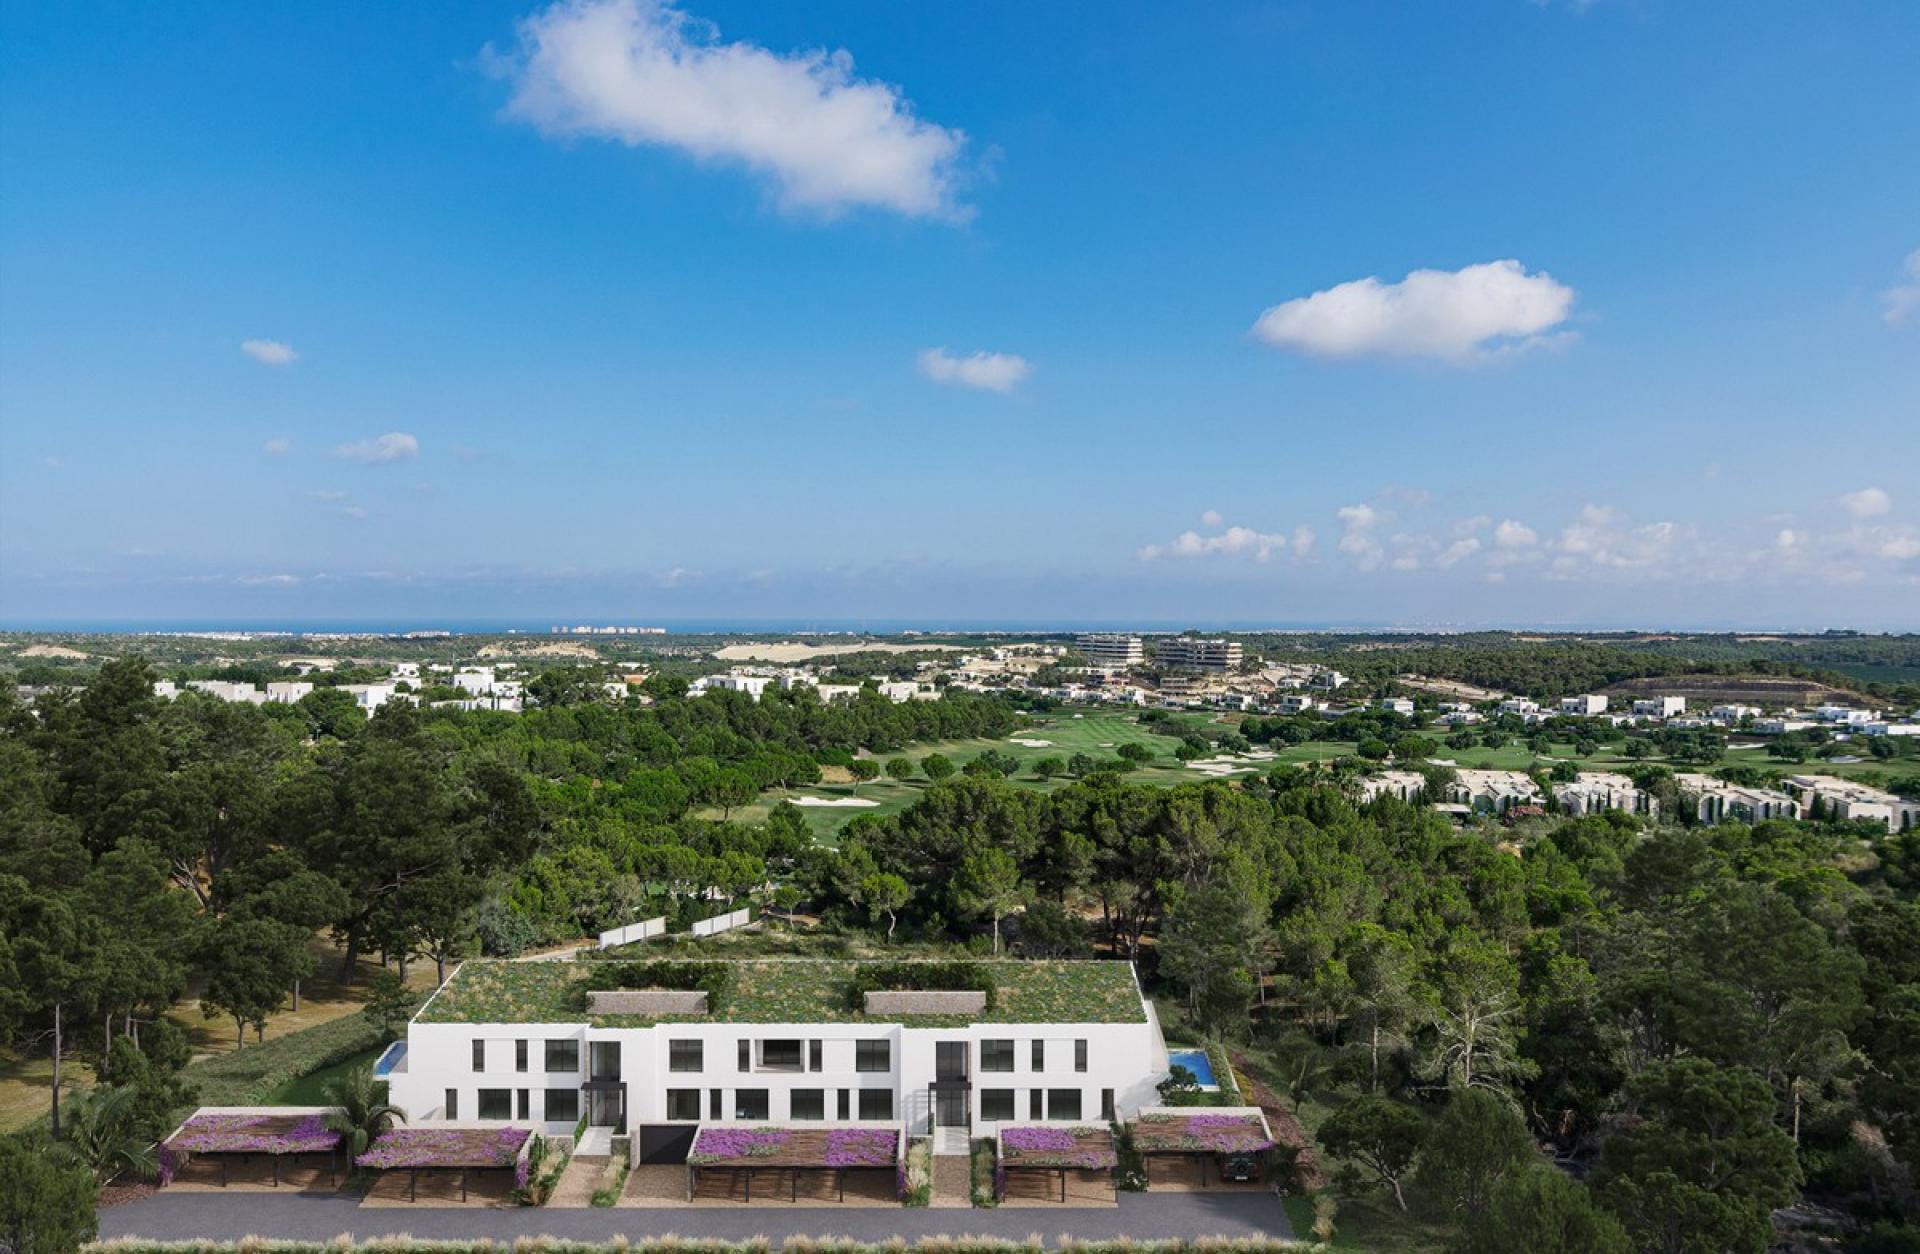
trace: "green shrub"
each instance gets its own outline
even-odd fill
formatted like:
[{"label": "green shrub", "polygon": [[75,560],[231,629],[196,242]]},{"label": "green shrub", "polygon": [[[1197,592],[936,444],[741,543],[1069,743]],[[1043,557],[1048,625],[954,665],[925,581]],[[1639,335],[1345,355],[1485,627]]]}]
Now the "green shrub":
[{"label": "green shrub", "polygon": [[856,1011],[863,1010],[865,993],[877,991],[977,991],[986,994],[985,1009],[990,1012],[996,1007],[997,988],[991,972],[980,964],[969,962],[892,962],[861,964],[854,969],[848,988],[848,1009]]}]

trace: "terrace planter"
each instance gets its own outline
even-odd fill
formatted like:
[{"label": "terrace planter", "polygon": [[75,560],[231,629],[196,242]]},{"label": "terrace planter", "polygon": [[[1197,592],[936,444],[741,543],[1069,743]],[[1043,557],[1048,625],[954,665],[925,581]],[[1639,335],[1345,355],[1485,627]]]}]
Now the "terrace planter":
[{"label": "terrace planter", "polygon": [[901,990],[897,991],[870,991],[864,994],[864,1008],[867,1015],[885,1017],[919,1015],[945,1015],[977,1018],[986,1012],[987,994],[982,991],[955,991]]}]

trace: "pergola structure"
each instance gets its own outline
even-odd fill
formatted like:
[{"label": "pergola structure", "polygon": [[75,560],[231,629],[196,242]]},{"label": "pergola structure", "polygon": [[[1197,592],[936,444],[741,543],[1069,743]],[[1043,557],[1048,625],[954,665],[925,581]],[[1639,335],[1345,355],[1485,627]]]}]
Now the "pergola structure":
[{"label": "pergola structure", "polygon": [[516,1187],[525,1188],[530,1130],[512,1126],[461,1126],[397,1127],[384,1132],[354,1161],[358,1166],[379,1171],[406,1170],[409,1174],[409,1201],[416,1201],[418,1178],[421,1171],[459,1171],[462,1202],[468,1201],[470,1172],[478,1170],[514,1170]]},{"label": "pergola structure", "polygon": [[336,1181],[341,1134],[327,1127],[328,1118],[337,1111],[332,1107],[201,1107],[158,1145],[161,1187],[166,1186],[195,1157],[209,1158],[219,1163],[221,1188],[229,1185],[229,1166],[236,1158],[243,1161],[265,1155],[272,1163],[272,1187],[279,1187],[281,1159],[327,1154],[329,1183]]},{"label": "pergola structure", "polygon": [[765,1173],[784,1174],[790,1201],[798,1202],[800,1173],[808,1171],[832,1172],[838,1200],[845,1201],[846,1173],[850,1170],[890,1170],[896,1175],[896,1195],[903,1162],[903,1125],[892,1124],[797,1128],[790,1127],[702,1125],[687,1156],[687,1199],[693,1201],[703,1172],[723,1172],[744,1185],[744,1200],[751,1201],[755,1175]]},{"label": "pergola structure", "polygon": [[1197,1164],[1200,1186],[1208,1186],[1208,1164],[1213,1163],[1215,1184],[1228,1181],[1230,1161],[1251,1171],[1253,1180],[1264,1175],[1267,1152],[1275,1143],[1263,1111],[1257,1107],[1149,1107],[1141,1110],[1129,1124],[1132,1147],[1149,1167],[1157,1159],[1182,1159]]},{"label": "pergola structure", "polygon": [[1061,1203],[1066,1203],[1069,1173],[1105,1171],[1111,1173],[1118,1161],[1110,1129],[1098,1126],[1018,1125],[1001,1127],[997,1137],[996,1197],[1004,1197],[1007,1176],[1013,1173],[1057,1174]]}]

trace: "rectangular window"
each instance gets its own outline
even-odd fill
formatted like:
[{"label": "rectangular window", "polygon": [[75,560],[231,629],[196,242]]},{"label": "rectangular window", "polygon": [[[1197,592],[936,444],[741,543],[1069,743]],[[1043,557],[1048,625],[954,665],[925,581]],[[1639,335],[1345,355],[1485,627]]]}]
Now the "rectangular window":
[{"label": "rectangular window", "polygon": [[519,1039],[515,1041],[515,1072],[526,1073],[529,1068],[529,1055],[528,1040]]},{"label": "rectangular window", "polygon": [[790,1118],[797,1121],[817,1121],[825,1119],[825,1091],[820,1089],[795,1089],[790,1092]]},{"label": "rectangular window", "polygon": [[891,1041],[884,1039],[877,1040],[861,1040],[856,1042],[856,1072],[887,1072],[891,1070]]},{"label": "rectangular window", "polygon": [[523,1088],[517,1091],[517,1119],[523,1123],[530,1121],[530,1090]]},{"label": "rectangular window", "polygon": [[765,1120],[769,1118],[769,1092],[765,1089],[737,1089],[735,1093],[733,1118],[737,1120]]},{"label": "rectangular window", "polygon": [[444,1118],[448,1120],[455,1120],[459,1119],[458,1104],[458,1090],[450,1088],[444,1091]]},{"label": "rectangular window", "polygon": [[1074,1043],[1074,1071],[1083,1073],[1088,1070],[1088,1042],[1084,1039],[1076,1039]]},{"label": "rectangular window", "polygon": [[574,1088],[548,1088],[545,1094],[545,1120],[549,1122],[559,1122],[576,1123],[579,1118],[579,1090]]},{"label": "rectangular window", "polygon": [[1013,1040],[983,1040],[980,1044],[981,1063],[979,1068],[983,1072],[1013,1072],[1015,1068],[1014,1061],[1015,1050]]},{"label": "rectangular window", "polygon": [[1041,1120],[1045,1118],[1043,1107],[1043,1090],[1034,1089],[1029,1092],[1029,1118],[1033,1120]]},{"label": "rectangular window", "polygon": [[598,1080],[618,1080],[621,1075],[621,1047],[618,1041],[597,1041],[590,1044],[591,1078]]},{"label": "rectangular window", "polygon": [[802,1042],[798,1040],[767,1040],[760,1043],[761,1059],[761,1070],[767,1072],[799,1072],[803,1070]]},{"label": "rectangular window", "polygon": [[478,1091],[477,1113],[480,1120],[508,1120],[512,1118],[512,1090],[501,1088],[483,1088]]},{"label": "rectangular window", "polygon": [[562,1040],[547,1040],[544,1044],[544,1069],[548,1074],[571,1073],[577,1074],[580,1068],[578,1040],[564,1039]]},{"label": "rectangular window", "polygon": [[471,1042],[472,1064],[472,1070],[476,1072],[484,1072],[486,1068],[486,1045],[484,1040],[477,1039]]},{"label": "rectangular window", "polygon": [[703,1040],[673,1040],[669,1042],[669,1071],[674,1072],[699,1072],[703,1070]]},{"label": "rectangular window", "polygon": [[752,1068],[752,1045],[749,1039],[741,1039],[737,1045],[737,1069],[742,1072],[749,1072]]},{"label": "rectangular window", "polygon": [[808,1070],[812,1072],[819,1072],[823,1070],[823,1041],[817,1039],[809,1041],[809,1055]]},{"label": "rectangular window", "polygon": [[987,1121],[1012,1121],[1015,1117],[1015,1091],[1010,1089],[985,1089],[980,1091],[980,1118]]},{"label": "rectangular window", "polygon": [[698,1121],[700,1117],[700,1091],[696,1089],[668,1089],[666,1097],[666,1118],[675,1121]]},{"label": "rectangular window", "polygon": [[969,1042],[962,1041],[942,1041],[936,1043],[936,1080],[965,1080],[968,1076]]},{"label": "rectangular window", "polygon": [[1082,1095],[1079,1089],[1052,1089],[1047,1091],[1048,1119],[1058,1121],[1066,1121],[1079,1120],[1082,1116]]},{"label": "rectangular window", "polygon": [[720,1120],[725,1117],[724,1090],[718,1088],[710,1089],[709,1098],[709,1119],[714,1120]]},{"label": "rectangular window", "polygon": [[841,1088],[838,1092],[837,1109],[837,1118],[842,1121],[851,1119],[850,1090]]},{"label": "rectangular window", "polygon": [[1101,1118],[1108,1122],[1112,1122],[1116,1119],[1115,1104],[1115,1090],[1106,1087],[1102,1092],[1101,1108],[1102,1106]]},{"label": "rectangular window", "polygon": [[1031,1062],[1033,1071],[1040,1072],[1045,1070],[1046,1041],[1035,1038],[1031,1044]]},{"label": "rectangular window", "polygon": [[864,1120],[891,1120],[894,1116],[894,1095],[892,1089],[861,1089],[859,1099],[859,1119]]}]

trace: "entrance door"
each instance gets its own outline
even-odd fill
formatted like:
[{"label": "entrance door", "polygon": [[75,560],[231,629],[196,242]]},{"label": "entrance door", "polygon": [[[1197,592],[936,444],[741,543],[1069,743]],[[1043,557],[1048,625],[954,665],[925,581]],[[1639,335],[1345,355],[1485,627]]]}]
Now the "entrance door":
[{"label": "entrance door", "polygon": [[610,1088],[598,1088],[589,1090],[589,1126],[621,1127],[624,1123],[624,1090],[618,1087]]},{"label": "entrance door", "polygon": [[934,1126],[939,1127],[969,1127],[968,1092],[964,1087],[937,1088],[934,1094]]}]

